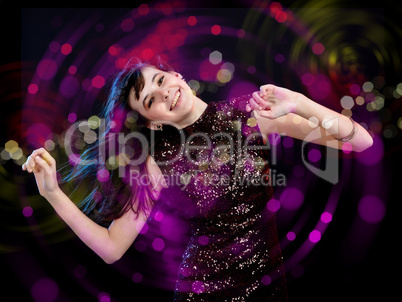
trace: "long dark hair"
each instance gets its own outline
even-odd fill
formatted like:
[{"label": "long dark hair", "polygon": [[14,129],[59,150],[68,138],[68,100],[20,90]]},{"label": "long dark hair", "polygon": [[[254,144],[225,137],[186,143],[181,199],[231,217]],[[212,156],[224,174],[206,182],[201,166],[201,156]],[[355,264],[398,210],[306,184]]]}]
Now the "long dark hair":
[{"label": "long dark hair", "polygon": [[[129,97],[132,87],[137,99],[144,86],[144,80],[141,70],[146,66],[153,66],[163,71],[169,71],[173,69],[158,57],[150,61],[142,61],[138,59],[132,59],[129,64],[113,77],[110,82],[109,94],[101,108],[99,116],[101,123],[98,129],[105,129],[98,134],[98,139],[82,152],[79,159],[79,163],[69,167],[63,177],[63,182],[74,183],[74,189],[83,184],[85,179],[85,185],[89,186],[85,198],[77,204],[85,214],[100,225],[107,227],[113,220],[118,218],[131,209],[137,214],[142,213],[148,215],[155,201],[153,190],[149,181],[132,181],[131,177],[133,172],[137,175],[146,176],[140,179],[145,180],[148,175],[146,160],[139,161],[137,157],[145,153],[148,158],[148,145],[138,139],[122,140],[126,136],[132,137],[134,132],[141,134],[147,123],[146,119],[130,108],[129,103]],[[134,161],[138,161],[135,165],[129,163]]]}]

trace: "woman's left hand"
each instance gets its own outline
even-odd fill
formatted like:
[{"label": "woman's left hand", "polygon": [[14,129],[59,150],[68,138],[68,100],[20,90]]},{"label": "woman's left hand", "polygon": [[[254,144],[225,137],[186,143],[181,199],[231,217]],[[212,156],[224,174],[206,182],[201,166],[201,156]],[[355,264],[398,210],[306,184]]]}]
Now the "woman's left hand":
[{"label": "woman's left hand", "polygon": [[247,111],[255,110],[259,116],[275,119],[281,116],[287,115],[289,113],[296,111],[296,105],[298,101],[300,94],[285,88],[279,87],[271,84],[260,86],[260,91],[257,91],[252,94],[253,98],[250,99],[250,103],[246,107]]}]

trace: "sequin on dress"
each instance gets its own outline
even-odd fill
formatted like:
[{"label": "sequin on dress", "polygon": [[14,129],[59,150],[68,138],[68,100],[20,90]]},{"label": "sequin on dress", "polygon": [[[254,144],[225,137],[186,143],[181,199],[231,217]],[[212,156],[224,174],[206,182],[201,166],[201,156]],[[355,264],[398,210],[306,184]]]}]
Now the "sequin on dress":
[{"label": "sequin on dress", "polygon": [[205,111],[195,123],[181,130],[168,126],[161,131],[154,131],[154,149],[151,153],[164,175],[169,175],[167,182],[169,187],[162,190],[159,202],[166,204],[190,223],[191,237],[183,256],[179,269],[174,301],[287,301],[286,287],[281,252],[276,228],[275,215],[266,208],[267,203],[273,196],[272,188],[269,177],[269,151],[262,138],[256,120],[244,109],[251,96],[248,95],[228,101],[209,103]]}]

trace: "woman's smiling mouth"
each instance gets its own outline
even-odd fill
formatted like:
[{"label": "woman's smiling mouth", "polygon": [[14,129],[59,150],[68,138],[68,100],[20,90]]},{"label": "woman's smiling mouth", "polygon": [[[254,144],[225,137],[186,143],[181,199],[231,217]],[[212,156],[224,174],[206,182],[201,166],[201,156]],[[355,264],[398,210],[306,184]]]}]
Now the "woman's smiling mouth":
[{"label": "woman's smiling mouth", "polygon": [[181,93],[179,89],[176,93],[170,108],[170,110],[173,110],[176,106],[178,102],[179,98],[180,100]]}]

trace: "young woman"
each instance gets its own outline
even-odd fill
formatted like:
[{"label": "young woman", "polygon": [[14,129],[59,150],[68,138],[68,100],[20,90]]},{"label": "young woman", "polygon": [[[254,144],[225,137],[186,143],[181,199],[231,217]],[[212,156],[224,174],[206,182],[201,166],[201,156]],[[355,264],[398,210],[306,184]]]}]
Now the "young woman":
[{"label": "young woman", "polygon": [[[100,183],[79,208],[59,188],[56,175],[56,162],[44,148],[33,151],[22,169],[34,173],[40,194],[47,199],[59,215],[84,242],[108,264],[120,259],[136,238],[150,215],[154,204],[162,205],[188,221],[191,229],[191,237],[180,264],[175,292],[175,301],[286,301],[287,297],[282,260],[276,229],[274,214],[267,209],[266,205],[273,195],[269,180],[268,152],[265,148],[268,134],[277,133],[340,149],[346,142],[353,151],[362,151],[371,146],[372,139],[365,129],[351,119],[318,104],[299,93],[272,85],[262,85],[260,91],[228,101],[207,103],[195,96],[180,74],[164,66],[139,63],[124,69],[115,77],[111,91],[103,110],[107,131],[94,148],[89,149],[85,155],[89,158],[108,157],[112,151],[110,141],[116,140],[116,133],[124,128],[115,127],[134,111],[138,114],[137,127],[148,141],[149,153],[145,160],[125,166],[126,172]],[[102,161],[98,160],[96,165],[76,166],[69,178],[89,176],[88,170],[99,171]],[[148,175],[150,180],[148,185],[127,181],[133,172]],[[142,154],[143,144],[130,144],[131,154]]]}]

